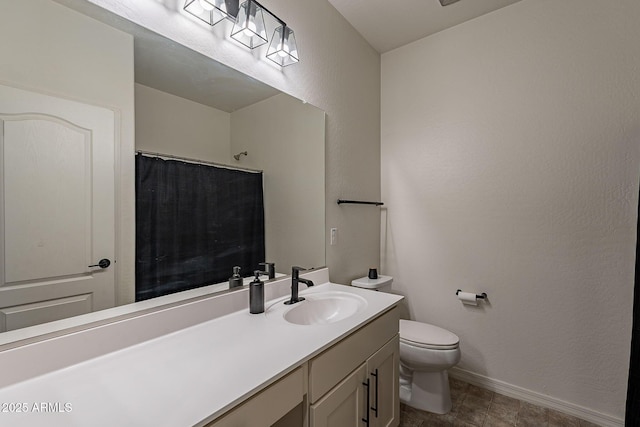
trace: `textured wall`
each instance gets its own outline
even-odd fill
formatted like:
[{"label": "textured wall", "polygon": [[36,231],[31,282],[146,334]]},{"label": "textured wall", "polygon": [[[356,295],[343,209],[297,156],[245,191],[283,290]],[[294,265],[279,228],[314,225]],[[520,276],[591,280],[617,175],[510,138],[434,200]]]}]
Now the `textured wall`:
[{"label": "textured wall", "polygon": [[136,126],[135,133],[136,137],[135,144],[135,149],[215,162],[228,163],[231,156],[230,151],[230,135],[231,117],[229,113],[136,83],[135,88],[135,122]]},{"label": "textured wall", "polygon": [[[394,275],[396,290],[407,296],[411,317],[448,328],[461,337],[462,369],[617,418],[623,418],[630,342],[640,150],[640,26],[640,3],[635,0],[604,2],[596,0],[525,0],[511,6],[382,55],[382,196],[389,205],[383,236],[383,273]],[[457,289],[489,293],[489,303],[478,308],[465,307],[454,297]]]},{"label": "textured wall", "polygon": [[[345,283],[365,273],[370,265],[377,265],[379,261],[379,209],[370,207],[337,206],[336,199],[341,198],[379,199],[380,195],[380,56],[368,44],[326,0],[269,0],[265,5],[290,25],[295,31],[301,57],[300,64],[281,69],[263,58],[266,47],[251,52],[226,37],[224,31],[226,23],[212,29],[190,19],[177,11],[184,2],[173,0],[138,0],[134,2],[118,0],[87,0],[159,33],[203,54],[320,108],[326,112],[326,214],[325,239],[331,226],[339,229],[339,243],[334,246],[327,245],[327,261],[333,281]],[[78,0],[64,0],[64,3],[82,3]]]}]

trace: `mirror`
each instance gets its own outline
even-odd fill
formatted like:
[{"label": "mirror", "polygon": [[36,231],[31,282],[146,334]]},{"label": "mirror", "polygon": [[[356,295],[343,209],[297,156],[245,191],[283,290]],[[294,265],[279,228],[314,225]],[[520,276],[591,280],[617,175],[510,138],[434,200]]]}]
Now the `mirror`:
[{"label": "mirror", "polygon": [[[182,46],[90,4],[59,1],[91,17],[134,36],[135,80],[135,121],[136,150],[238,167],[262,170],[265,207],[265,225],[266,261],[275,263],[277,272],[287,274],[292,266],[317,267],[325,265],[324,220],[324,141],[325,113],[320,110]],[[105,310],[100,316],[82,315],[23,330],[20,335],[13,331],[3,333],[0,344],[69,327],[76,327],[88,321],[107,321],[114,316],[133,315],[138,311],[166,304],[175,304],[185,299],[227,290],[227,283],[216,286],[210,286],[138,303]],[[12,83],[3,73],[0,67],[0,80]],[[10,311],[3,308],[0,297],[0,317]],[[233,156],[246,152],[237,159]],[[63,14],[76,13],[64,10]],[[242,272],[248,277],[251,272]]]}]

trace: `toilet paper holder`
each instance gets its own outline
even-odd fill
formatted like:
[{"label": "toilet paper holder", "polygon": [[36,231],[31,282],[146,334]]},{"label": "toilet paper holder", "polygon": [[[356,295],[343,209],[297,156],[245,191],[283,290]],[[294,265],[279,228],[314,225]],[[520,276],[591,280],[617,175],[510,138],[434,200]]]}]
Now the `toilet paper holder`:
[{"label": "toilet paper holder", "polygon": [[[483,292],[484,293],[478,294],[476,294],[476,298],[479,299],[487,299],[487,294]],[[456,291],[456,295],[458,295],[459,292],[462,292],[461,288]]]}]

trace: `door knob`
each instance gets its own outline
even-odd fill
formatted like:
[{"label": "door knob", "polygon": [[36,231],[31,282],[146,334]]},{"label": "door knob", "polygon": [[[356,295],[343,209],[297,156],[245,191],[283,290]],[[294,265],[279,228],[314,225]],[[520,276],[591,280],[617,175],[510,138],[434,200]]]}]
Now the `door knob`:
[{"label": "door knob", "polygon": [[105,269],[109,267],[111,263],[112,262],[108,259],[104,258],[99,261],[98,264],[92,265],[87,266],[90,267],[99,267],[103,269]]}]

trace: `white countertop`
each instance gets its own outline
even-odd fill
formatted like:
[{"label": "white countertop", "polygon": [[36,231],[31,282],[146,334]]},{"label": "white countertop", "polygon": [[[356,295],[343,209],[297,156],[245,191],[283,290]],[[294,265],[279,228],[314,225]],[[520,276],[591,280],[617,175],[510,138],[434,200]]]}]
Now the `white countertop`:
[{"label": "white countertop", "polygon": [[[0,389],[0,425],[21,426],[158,426],[172,427],[201,425],[216,418],[262,388],[272,383],[397,303],[403,297],[340,285],[326,283],[300,292],[301,296],[310,293],[338,290],[363,296],[367,301],[366,307],[349,318],[330,324],[306,326],[288,323],[282,316],[288,308],[282,304],[283,298],[266,303],[266,314],[252,315],[245,309],[174,332]],[[9,404],[25,404],[26,413],[17,413]],[[46,404],[46,412],[37,412],[42,402]],[[1,369],[11,369],[5,365]]]},{"label": "white countertop", "polygon": [[[107,322],[116,317],[134,316],[138,313],[171,304],[178,304],[187,299],[209,296],[229,289],[228,281],[226,281],[157,297],[129,304],[122,305],[111,308],[37,325],[0,333],[0,346],[17,341],[26,340],[43,335],[60,331],[65,329],[81,327],[85,324],[93,322]],[[247,285],[255,278],[252,276],[243,278],[243,285]],[[287,276],[282,273],[276,273],[274,278],[279,279]],[[261,276],[261,280],[267,280],[265,276]]]}]

